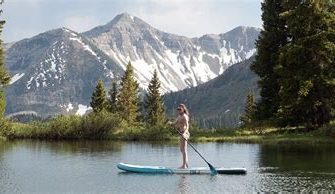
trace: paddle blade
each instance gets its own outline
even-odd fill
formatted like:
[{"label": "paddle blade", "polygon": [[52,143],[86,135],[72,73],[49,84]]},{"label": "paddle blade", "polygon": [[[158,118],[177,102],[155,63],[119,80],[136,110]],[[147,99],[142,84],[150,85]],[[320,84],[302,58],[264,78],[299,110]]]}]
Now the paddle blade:
[{"label": "paddle blade", "polygon": [[217,170],[211,165],[212,164],[207,163],[210,169],[212,177],[213,176],[214,176],[218,174]]}]

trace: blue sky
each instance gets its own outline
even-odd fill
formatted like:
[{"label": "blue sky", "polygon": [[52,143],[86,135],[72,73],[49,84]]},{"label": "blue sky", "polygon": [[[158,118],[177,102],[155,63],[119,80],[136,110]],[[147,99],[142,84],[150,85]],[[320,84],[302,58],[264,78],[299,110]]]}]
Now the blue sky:
[{"label": "blue sky", "polygon": [[163,31],[189,37],[195,37],[207,34],[216,34],[226,32],[240,25],[259,27],[262,25],[261,16],[261,0],[6,0],[2,6],[3,12],[1,18],[7,21],[6,22],[2,36],[4,42],[18,41],[24,38],[28,38],[43,32],[53,29],[63,27],[67,27],[78,32],[86,31],[96,26],[105,24],[113,19],[116,15],[126,12],[142,19],[154,27]]}]

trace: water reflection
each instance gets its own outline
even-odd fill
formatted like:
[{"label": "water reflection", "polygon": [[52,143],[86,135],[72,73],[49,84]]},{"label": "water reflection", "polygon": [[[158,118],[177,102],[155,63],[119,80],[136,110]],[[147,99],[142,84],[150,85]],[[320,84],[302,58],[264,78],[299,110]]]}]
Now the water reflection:
[{"label": "water reflection", "polygon": [[12,149],[15,145],[16,144],[12,144],[5,141],[1,141],[0,139],[0,193],[16,192],[20,192],[20,191],[16,183],[12,180],[10,175],[14,173],[10,168],[6,161],[5,160],[5,156],[4,156],[6,151]]},{"label": "water reflection", "polygon": [[335,147],[334,145],[281,145],[274,146],[268,145],[263,145],[260,147],[259,166],[262,167],[277,167],[271,170],[275,170],[283,172],[287,171],[322,172],[331,172],[335,173],[335,161],[335,155],[334,151]]},{"label": "water reflection", "polygon": [[[180,155],[177,144],[141,143],[136,142],[130,143],[106,141],[77,141],[71,142],[67,141],[61,142],[31,141],[12,141],[10,142],[0,142],[0,193],[34,192],[45,193],[53,192],[58,193],[237,193],[297,191],[325,191],[335,190],[335,146],[325,145],[274,145],[201,143],[195,145],[215,166],[230,167],[246,167],[249,172],[245,175],[221,175],[213,177],[209,175],[148,175],[122,172],[115,166],[120,162],[127,162],[142,165],[156,165],[174,167],[180,164]],[[205,166],[204,162],[195,152],[190,151],[191,167]]]},{"label": "water reflection", "polygon": [[188,193],[192,193],[192,189],[190,185],[190,183],[188,179],[189,177],[185,175],[181,175],[179,179],[178,184],[177,193],[181,193],[183,194]]},{"label": "water reflection", "polygon": [[120,152],[122,148],[123,142],[105,141],[47,141],[27,140],[24,141],[11,141],[4,144],[9,145],[4,148],[4,151],[10,151],[10,149],[16,146],[23,147],[32,151],[38,152],[42,152],[42,150],[47,150],[52,152],[56,154],[74,154],[78,153],[85,154],[91,154],[108,152],[111,153],[116,152]]},{"label": "water reflection", "polygon": [[334,164],[335,158],[334,145],[279,145],[275,146],[271,145],[260,145],[259,165],[262,176],[259,176],[260,191],[294,191],[298,192],[325,191],[335,190],[335,162]]}]

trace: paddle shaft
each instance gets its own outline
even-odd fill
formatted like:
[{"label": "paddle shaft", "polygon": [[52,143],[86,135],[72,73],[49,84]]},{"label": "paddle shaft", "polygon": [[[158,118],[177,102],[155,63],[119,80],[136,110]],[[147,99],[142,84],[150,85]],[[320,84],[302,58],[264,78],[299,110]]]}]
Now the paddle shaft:
[{"label": "paddle shaft", "polygon": [[186,142],[193,148],[195,152],[199,154],[199,155],[210,167],[214,168],[202,155],[191,143],[187,140],[179,130],[175,128],[175,129]]}]

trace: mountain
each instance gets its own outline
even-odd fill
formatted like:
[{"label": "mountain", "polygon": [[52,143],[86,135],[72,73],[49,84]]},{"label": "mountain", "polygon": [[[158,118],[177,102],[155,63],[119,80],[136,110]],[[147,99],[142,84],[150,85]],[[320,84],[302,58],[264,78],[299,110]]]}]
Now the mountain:
[{"label": "mountain", "polygon": [[6,67],[13,76],[6,93],[7,103],[6,115],[16,115],[20,113],[46,116],[58,114],[82,114],[88,109],[91,96],[98,79],[102,79],[105,83],[106,87],[110,87],[111,80],[119,80],[125,69],[126,64],[130,61],[134,67],[136,78],[143,90],[147,88],[153,72],[157,68],[159,78],[162,83],[162,92],[177,91],[204,83],[220,75],[229,67],[238,62],[248,59],[255,51],[254,44],[260,29],[249,27],[238,27],[226,33],[215,35],[205,35],[198,38],[189,38],[160,31],[138,18],[125,13],[117,16],[106,25],[98,26],[84,33],[79,33],[66,28],[62,28],[48,31],[27,39],[5,45],[6,59]]},{"label": "mountain", "polygon": [[244,111],[246,97],[249,91],[254,91],[256,98],[259,92],[257,86],[258,76],[250,70],[250,65],[254,59],[254,57],[229,67],[223,74],[205,83],[195,87],[172,93],[169,93],[164,96],[164,102],[169,116],[176,115],[175,109],[181,102],[187,105],[191,114],[191,118],[201,127],[209,128],[235,127],[238,125],[240,116]]},{"label": "mountain", "polygon": [[6,51],[6,67],[13,76],[9,86],[6,87],[7,105],[7,113],[27,112],[30,114],[35,112],[39,115],[48,115],[72,113],[80,108],[84,108],[88,103],[97,79],[104,79],[106,83],[110,82],[111,78],[118,77],[123,71],[118,65],[80,34],[65,28],[62,28],[42,33],[32,38],[23,40],[11,45]]},{"label": "mountain", "polygon": [[82,34],[90,39],[94,44],[109,56],[120,64],[124,70],[126,65],[129,60],[134,67],[137,79],[143,88],[147,88],[149,82],[155,69],[158,71],[158,75],[162,84],[162,88],[163,92],[176,91],[189,87],[193,87],[210,80],[222,73],[233,64],[247,59],[255,53],[255,49],[254,44],[259,34],[259,29],[248,27],[239,27],[231,31],[224,34],[214,35],[205,35],[199,38],[195,38],[191,39],[186,37],[167,33],[156,29],[138,18],[125,13],[117,16],[110,22],[105,25],[96,27]]}]

